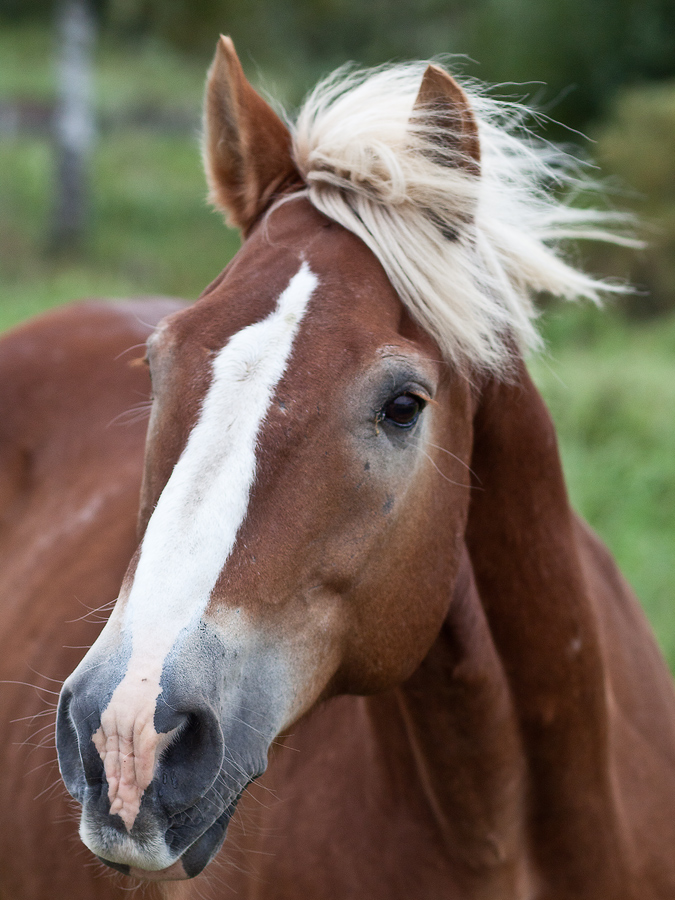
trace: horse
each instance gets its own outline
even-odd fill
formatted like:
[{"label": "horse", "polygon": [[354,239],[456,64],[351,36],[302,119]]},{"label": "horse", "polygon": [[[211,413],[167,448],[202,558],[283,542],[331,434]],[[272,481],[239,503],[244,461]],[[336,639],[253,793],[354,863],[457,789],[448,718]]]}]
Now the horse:
[{"label": "horse", "polygon": [[[117,347],[138,343],[138,318],[153,325],[166,310],[156,303],[152,314],[72,308],[10,337],[9,381],[41,385],[43,406],[22,386],[9,466],[9,536],[20,562],[10,590],[17,618],[3,628],[17,658],[49,659],[56,678],[79,651],[60,646],[66,610],[116,602],[98,638],[96,622],[79,621],[76,632],[96,638],[62,686],[55,723],[60,774],[79,814],[80,851],[73,860],[74,818],[62,793],[41,802],[58,812],[32,824],[37,834],[3,833],[4,867],[16,873],[0,887],[12,897],[122,897],[138,885],[143,896],[173,898],[471,898],[483,900],[665,900],[675,893],[675,698],[672,681],[643,614],[605,547],[569,506],[552,421],[526,369],[523,353],[537,342],[531,296],[536,291],[596,298],[603,285],[564,261],[558,242],[573,235],[604,235],[600,214],[570,209],[539,182],[557,171],[549,150],[505,127],[506,110],[484,95],[467,93],[441,66],[402,65],[364,74],[339,72],[313,92],[289,127],[247,82],[231,41],[221,37],[206,87],[204,156],[211,198],[245,236],[238,254],[195,304],[170,311],[151,332],[142,366],[124,366]],[[153,395],[140,478],[144,428],[105,430],[149,373]],[[59,458],[44,471],[28,464],[22,428],[45,434],[30,445]],[[52,347],[64,369],[22,349],[38,334],[39,356]],[[122,340],[91,328],[91,315],[107,318]],[[2,807],[18,810],[28,799],[13,792]],[[131,508],[141,482],[137,538]]]}]

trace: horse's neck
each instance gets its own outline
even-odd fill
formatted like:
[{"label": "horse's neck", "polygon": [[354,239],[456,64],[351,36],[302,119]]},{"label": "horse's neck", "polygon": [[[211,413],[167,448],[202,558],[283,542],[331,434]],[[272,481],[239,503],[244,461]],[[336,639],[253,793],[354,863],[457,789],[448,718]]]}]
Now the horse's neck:
[{"label": "horse's neck", "polygon": [[435,831],[469,897],[474,877],[486,885],[490,871],[495,882],[494,897],[525,896],[526,860],[526,772],[517,719],[504,670],[496,652],[478,596],[468,556],[464,557],[449,614],[433,647],[414,675],[395,691],[395,713],[408,746],[407,761],[410,776],[422,798],[428,822]]},{"label": "horse's neck", "polygon": [[398,692],[400,709],[437,824],[475,863],[513,859],[519,851],[531,859],[536,878],[550,886],[544,897],[627,897],[622,878],[622,852],[610,774],[605,676],[597,625],[584,581],[553,428],[543,403],[523,368],[517,384],[491,383],[483,394],[475,420],[473,466],[474,484],[466,536],[468,552],[442,634],[418,672]]}]

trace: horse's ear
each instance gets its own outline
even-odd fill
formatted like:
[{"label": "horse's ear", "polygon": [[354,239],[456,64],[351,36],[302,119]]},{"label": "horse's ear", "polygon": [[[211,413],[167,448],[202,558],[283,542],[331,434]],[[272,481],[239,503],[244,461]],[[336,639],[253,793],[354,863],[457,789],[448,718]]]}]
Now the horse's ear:
[{"label": "horse's ear", "polygon": [[471,174],[478,175],[480,171],[480,146],[477,122],[466,93],[449,74],[440,67],[430,64],[425,71],[413,109],[412,121],[416,122],[423,121],[425,112],[430,112],[433,117],[433,124],[439,128],[434,135],[435,140],[447,153],[448,163],[467,169]]},{"label": "horse's ear", "polygon": [[208,75],[205,100],[203,150],[210,201],[226,214],[229,222],[247,232],[277,193],[293,181],[302,182],[291,156],[291,139],[288,129],[277,115],[247,81],[230,37],[221,36],[216,49],[216,54]]}]

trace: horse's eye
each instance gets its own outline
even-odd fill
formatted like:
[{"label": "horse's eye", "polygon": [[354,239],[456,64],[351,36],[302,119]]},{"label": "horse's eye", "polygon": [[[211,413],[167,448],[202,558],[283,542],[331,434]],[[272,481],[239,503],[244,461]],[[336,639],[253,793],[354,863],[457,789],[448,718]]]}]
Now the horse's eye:
[{"label": "horse's eye", "polygon": [[400,427],[407,428],[414,425],[425,405],[425,401],[421,398],[411,393],[404,393],[395,397],[384,406],[382,412],[382,419],[386,420]]}]

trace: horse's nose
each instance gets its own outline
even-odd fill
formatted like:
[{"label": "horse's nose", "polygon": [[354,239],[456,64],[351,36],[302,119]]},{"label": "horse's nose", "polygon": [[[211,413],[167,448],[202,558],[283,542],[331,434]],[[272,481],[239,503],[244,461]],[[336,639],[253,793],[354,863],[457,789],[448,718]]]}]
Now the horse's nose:
[{"label": "horse's nose", "polygon": [[[65,784],[72,796],[85,805],[91,805],[110,815],[119,814],[130,831],[141,803],[149,812],[151,807],[169,817],[193,806],[209,789],[221,770],[224,753],[224,741],[218,717],[212,705],[203,697],[185,697],[184,691],[165,686],[151,718],[150,737],[136,743],[138,730],[133,722],[129,730],[132,744],[126,734],[116,733],[106,724],[105,740],[101,739],[102,704],[95,699],[97,693],[87,681],[64,685],[57,714],[57,747],[60,767]],[[111,692],[102,691],[98,694],[106,702]]]},{"label": "horse's nose", "polygon": [[93,733],[100,723],[100,717],[95,709],[84,712],[75,699],[72,690],[65,685],[61,692],[57,710],[56,733],[57,752],[60,771],[69,793],[82,804],[87,786],[92,787],[105,783],[103,762],[95,747],[92,738]]},{"label": "horse's nose", "polygon": [[206,702],[193,702],[189,711],[181,711],[181,706],[173,706],[169,696],[160,700],[155,718],[156,728],[164,735],[161,751],[158,755],[152,787],[158,804],[168,817],[190,808],[205,795],[221,771],[224,755],[224,739],[218,716]]}]

